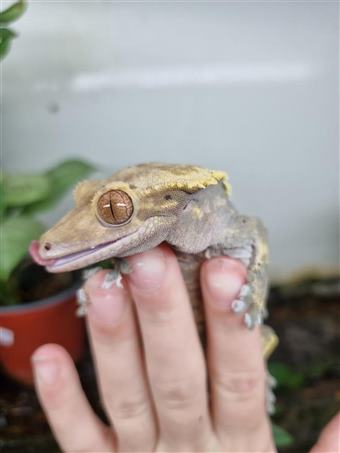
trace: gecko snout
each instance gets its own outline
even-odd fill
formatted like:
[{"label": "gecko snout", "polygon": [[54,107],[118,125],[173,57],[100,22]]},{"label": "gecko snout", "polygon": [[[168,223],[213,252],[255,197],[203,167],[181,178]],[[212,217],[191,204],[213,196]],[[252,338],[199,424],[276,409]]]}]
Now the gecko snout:
[{"label": "gecko snout", "polygon": [[40,244],[38,240],[33,240],[30,245],[29,248],[29,252],[33,260],[34,261],[38,264],[45,266],[51,263],[51,259],[45,257],[43,252],[45,251],[47,252],[51,246],[51,244],[47,242]]}]

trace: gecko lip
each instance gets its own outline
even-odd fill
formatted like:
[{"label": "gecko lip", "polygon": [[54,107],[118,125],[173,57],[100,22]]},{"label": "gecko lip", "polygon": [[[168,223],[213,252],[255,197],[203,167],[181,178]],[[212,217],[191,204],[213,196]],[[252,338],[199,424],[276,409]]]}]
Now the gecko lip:
[{"label": "gecko lip", "polygon": [[[91,264],[90,261],[85,264],[82,263],[80,266],[77,266],[78,262],[83,258],[90,257],[96,254],[102,250],[109,247],[130,235],[127,235],[118,239],[111,241],[89,248],[85,249],[81,251],[68,254],[55,258],[44,258],[40,255],[39,248],[39,241],[32,241],[32,242],[29,248],[29,252],[34,261],[38,264],[46,267],[48,271],[56,271],[60,268],[61,272],[66,265],[69,268],[66,270],[71,270]],[[99,262],[100,260],[107,258],[101,255],[92,262]]]}]

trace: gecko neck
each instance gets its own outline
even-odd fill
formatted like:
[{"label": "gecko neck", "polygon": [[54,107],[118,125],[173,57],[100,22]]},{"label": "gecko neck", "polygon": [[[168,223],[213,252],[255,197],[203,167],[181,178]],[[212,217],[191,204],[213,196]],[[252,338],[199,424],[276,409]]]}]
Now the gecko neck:
[{"label": "gecko neck", "polygon": [[179,217],[176,226],[169,234],[166,241],[180,251],[187,253],[198,253],[215,244],[222,243],[226,234],[226,227],[237,214],[228,197],[222,184],[222,183],[210,186],[193,194],[189,203]]}]

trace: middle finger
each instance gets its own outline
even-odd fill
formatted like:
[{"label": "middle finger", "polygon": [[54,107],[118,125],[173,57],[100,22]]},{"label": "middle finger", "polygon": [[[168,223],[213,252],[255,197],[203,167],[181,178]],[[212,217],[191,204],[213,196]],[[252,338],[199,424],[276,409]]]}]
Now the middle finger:
[{"label": "middle finger", "polygon": [[207,400],[205,363],[185,285],[175,256],[168,247],[162,246],[145,253],[139,254],[129,258],[129,262],[132,267],[132,272],[129,276],[129,287],[136,305],[143,341],[147,372],[159,420],[162,445],[168,445],[179,450],[187,448],[201,448],[206,444],[210,431]]}]

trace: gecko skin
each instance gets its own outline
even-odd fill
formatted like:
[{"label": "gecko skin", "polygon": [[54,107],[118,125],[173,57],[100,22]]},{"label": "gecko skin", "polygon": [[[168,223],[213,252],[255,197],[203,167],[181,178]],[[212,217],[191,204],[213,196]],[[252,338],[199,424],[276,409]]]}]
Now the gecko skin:
[{"label": "gecko skin", "polygon": [[[195,166],[151,163],[125,168],[102,180],[87,180],[77,185],[74,192],[76,206],[52,228],[42,235],[41,240],[32,242],[30,249],[32,257],[51,272],[64,272],[86,267],[109,258],[122,258],[151,249],[164,241],[171,245],[177,255],[188,290],[199,329],[203,334],[204,322],[199,277],[199,268],[203,260],[211,257],[223,255],[238,259],[247,267],[247,282],[232,305],[233,311],[242,316],[248,329],[261,324],[266,311],[268,249],[265,230],[260,220],[239,214],[230,201],[230,186],[225,172],[210,170]],[[276,346],[277,339],[273,331],[267,326],[261,326],[263,339],[263,354],[267,357]]]}]

